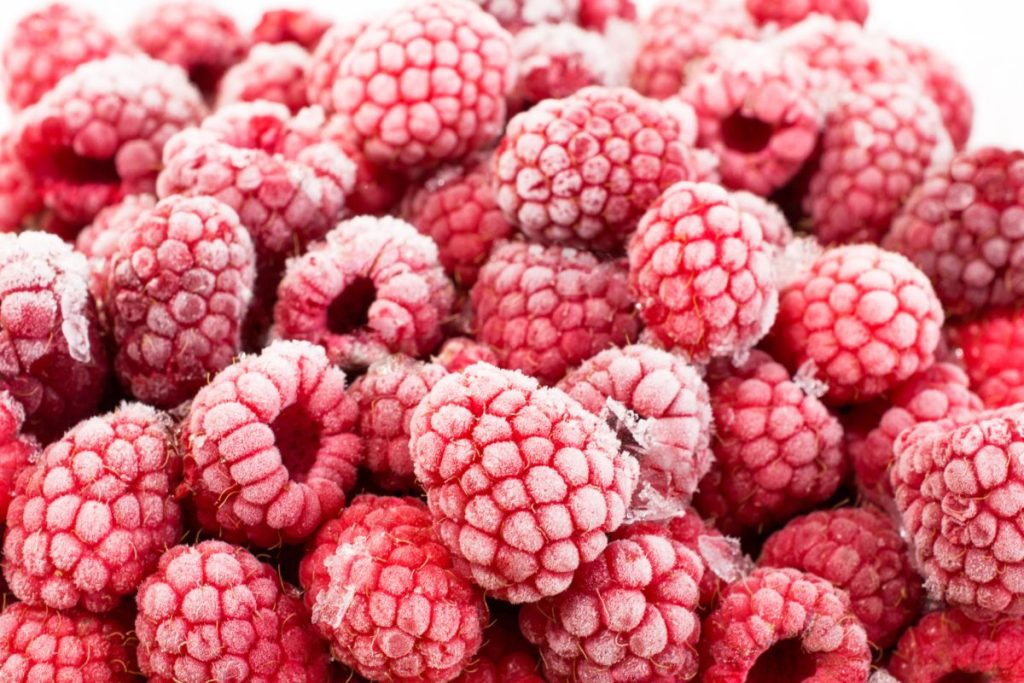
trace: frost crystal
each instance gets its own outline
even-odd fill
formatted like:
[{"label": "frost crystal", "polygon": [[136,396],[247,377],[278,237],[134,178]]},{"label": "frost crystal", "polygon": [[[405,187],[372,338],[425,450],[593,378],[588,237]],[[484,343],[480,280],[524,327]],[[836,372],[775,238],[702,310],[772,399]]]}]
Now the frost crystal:
[{"label": "frost crystal", "polygon": [[347,611],[353,602],[357,588],[358,582],[353,575],[357,573],[354,565],[359,558],[371,559],[366,549],[366,536],[360,536],[352,542],[339,545],[335,553],[324,561],[330,580],[328,587],[318,595],[311,611],[311,619],[314,624],[326,624],[333,630],[340,629]]},{"label": "frost crystal", "polygon": [[728,584],[743,579],[754,570],[754,563],[742,550],[739,540],[728,536],[710,535],[701,535],[697,540],[698,551],[711,571],[720,579]]},{"label": "frost crystal", "polygon": [[829,387],[827,383],[818,377],[818,368],[814,360],[806,360],[797,370],[793,377],[793,382],[807,395],[820,399],[827,394]]}]

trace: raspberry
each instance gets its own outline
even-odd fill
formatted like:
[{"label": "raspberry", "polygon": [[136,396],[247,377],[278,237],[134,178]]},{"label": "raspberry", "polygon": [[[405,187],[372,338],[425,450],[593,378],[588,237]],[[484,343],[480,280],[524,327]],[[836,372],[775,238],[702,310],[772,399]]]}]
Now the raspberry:
[{"label": "raspberry", "polygon": [[452,557],[435,533],[429,511],[422,502],[409,498],[391,498],[365,495],[357,497],[338,519],[325,525],[299,569],[316,629],[329,640],[334,657],[367,678],[401,683],[449,681],[459,673],[480,647],[487,611],[481,592],[452,571]]},{"label": "raspberry", "polygon": [[131,594],[156,563],[163,548],[176,542],[182,531],[181,513],[173,494],[180,478],[181,464],[171,433],[173,424],[166,415],[141,404],[126,404],[112,413],[83,421],[47,448],[9,507],[4,545],[4,571],[10,589],[21,601],[64,611],[78,606],[97,613],[113,610],[123,596]]},{"label": "raspberry", "polygon": [[959,347],[962,353],[964,367],[973,385],[978,385],[1005,370],[1024,370],[1024,364],[1017,350],[1024,345],[1024,310],[1016,309],[996,309],[987,311],[980,317],[955,324],[949,329],[952,342]]},{"label": "raspberry", "polygon": [[578,19],[579,25],[586,29],[600,32],[605,30],[611,21],[623,21],[632,24],[637,20],[637,10],[634,0],[580,0],[579,14]]},{"label": "raspberry", "polygon": [[359,406],[359,434],[363,440],[365,451],[364,467],[375,485],[384,490],[393,491],[414,490],[417,486],[409,450],[409,425],[414,410],[420,401],[447,372],[443,366],[433,363],[421,363],[402,356],[395,356],[374,364],[350,386],[349,394]]},{"label": "raspberry", "polygon": [[250,42],[254,44],[263,43],[276,44],[294,42],[311,51],[317,47],[322,37],[332,26],[331,21],[309,10],[303,9],[272,9],[264,12],[250,34]]},{"label": "raspberry", "polygon": [[624,88],[594,87],[586,88],[563,100],[547,100],[513,118],[495,155],[494,172],[497,179],[497,201],[504,214],[531,239],[551,243],[563,243],[592,250],[617,250],[635,228],[641,215],[664,190],[677,181],[696,178],[697,164],[689,145],[684,141],[681,123],[669,107]]},{"label": "raspberry", "polygon": [[[0,526],[4,523],[9,505],[14,497],[15,484],[23,470],[29,466],[31,461],[36,459],[39,449],[38,443],[31,437],[20,433],[24,423],[25,415],[22,405],[8,391],[0,391]],[[5,591],[2,580],[0,580],[0,598]]]},{"label": "raspberry", "polygon": [[45,439],[58,435],[75,422],[94,413],[102,393],[108,366],[97,323],[95,309],[87,288],[88,267],[84,258],[54,236],[41,233],[27,232],[19,235],[0,234],[0,390],[8,390],[25,408],[27,430]]},{"label": "raspberry", "polygon": [[525,27],[575,21],[578,15],[580,0],[472,0],[500,23],[504,27],[511,31],[517,31]]},{"label": "raspberry", "polygon": [[212,533],[222,533],[266,547],[303,541],[344,506],[345,491],[355,484],[357,467],[362,457],[362,443],[356,432],[357,405],[345,392],[345,372],[330,364],[322,348],[303,342],[275,342],[256,355],[244,357],[221,372],[197,393],[182,424],[182,442],[185,453],[185,478],[193,493],[200,525]]},{"label": "raspberry", "polygon": [[779,207],[760,196],[746,191],[736,191],[731,193],[731,198],[736,206],[744,212],[753,215],[761,225],[764,233],[764,241],[768,244],[781,249],[793,241],[794,235],[788,220]]},{"label": "raspberry", "polygon": [[241,326],[249,305],[255,276],[255,255],[250,237],[232,209],[214,198],[170,196],[142,215],[121,237],[108,265],[105,312],[110,318],[116,350],[114,368],[123,386],[136,398],[159,407],[170,407],[190,398],[211,376],[230,364],[241,348]]},{"label": "raspberry", "polygon": [[333,88],[334,109],[345,118],[356,134],[357,144],[371,161],[401,169],[413,169],[448,161],[456,161],[497,138],[504,124],[506,95],[512,81],[511,37],[494,19],[467,0],[428,0],[396,11],[370,26],[356,38],[350,51],[339,65]]},{"label": "raspberry", "polygon": [[927,277],[906,258],[865,243],[828,249],[797,273],[781,288],[779,314],[769,343],[776,357],[794,371],[805,366],[828,386],[826,400],[836,405],[868,401],[933,364],[943,321],[942,307]]},{"label": "raspberry", "polygon": [[458,372],[478,362],[494,365],[498,364],[497,354],[487,345],[479,343],[468,337],[455,337],[446,340],[434,359],[434,362],[441,365],[450,372]]},{"label": "raspberry", "polygon": [[16,232],[42,210],[42,202],[33,175],[15,153],[13,147],[13,137],[10,133],[0,134],[0,232]]},{"label": "raspberry", "polygon": [[364,367],[393,353],[403,353],[415,357],[427,355],[443,339],[441,326],[454,304],[454,289],[441,268],[435,244],[405,222],[395,218],[362,216],[342,223],[328,234],[325,241],[291,262],[278,290],[278,299],[274,313],[274,334],[280,338],[303,339],[324,345],[332,362],[347,368]]},{"label": "raspberry", "polygon": [[977,386],[977,394],[985,406],[994,408],[1010,406],[1024,401],[1024,372],[1016,369],[1002,370]]},{"label": "raspberry", "polygon": [[26,15],[11,28],[10,36],[0,52],[0,61],[4,95],[7,103],[15,112],[36,102],[65,76],[75,70],[79,65],[124,51],[117,38],[91,14],[60,3],[51,3],[39,10]]},{"label": "raspberry", "polygon": [[374,163],[365,155],[352,138],[351,132],[344,117],[332,116],[322,130],[324,141],[336,144],[356,166],[355,186],[351,195],[347,196],[346,203],[354,215],[372,214],[381,215],[389,213],[402,196],[408,183],[407,179],[399,173]]},{"label": "raspberry", "polygon": [[969,140],[973,124],[974,114],[973,100],[955,66],[949,62],[940,54],[924,46],[904,41],[894,41],[894,45],[906,55],[912,69],[922,83],[926,92],[938,106],[946,128],[957,150],[962,150]]},{"label": "raspberry", "polygon": [[939,112],[933,103],[916,87],[876,83],[852,92],[831,111],[826,121],[819,163],[811,177],[809,191],[802,204],[819,241],[826,243],[878,242],[889,229],[896,214],[929,170],[948,164],[954,152]]},{"label": "raspberry", "polygon": [[846,20],[863,25],[868,17],[869,9],[868,0],[782,0],[746,0],[745,5],[747,10],[757,23],[762,24],[774,23],[783,26],[795,24],[814,14],[827,15],[837,20]]},{"label": "raspberry", "polygon": [[139,638],[138,659],[142,673],[155,683],[203,683],[207,681],[249,681],[260,683],[288,680],[299,683],[329,680],[329,657],[310,624],[309,616],[296,590],[282,581],[273,567],[263,563],[244,549],[213,539],[193,546],[176,545],[160,556],[158,569],[139,586],[135,631]]},{"label": "raspberry", "polygon": [[634,459],[620,452],[619,443],[611,429],[558,389],[540,388],[536,380],[515,372],[480,364],[441,379],[418,405],[410,424],[410,449],[417,478],[424,487],[437,531],[456,559],[456,567],[493,596],[513,603],[532,602],[567,590],[579,565],[595,559],[607,544],[607,534],[621,525],[637,482],[638,466]]},{"label": "raspberry", "polygon": [[741,354],[753,346],[767,333],[775,317],[777,294],[773,280],[769,246],[764,241],[764,232],[755,216],[740,210],[723,188],[712,184],[681,182],[670,188],[654,202],[643,218],[629,245],[629,283],[648,331],[661,345],[678,350],[695,362],[704,362],[713,357]]},{"label": "raspberry", "polygon": [[306,50],[292,43],[258,44],[251,49],[246,57],[228,70],[219,82],[217,98],[218,107],[235,102],[265,100],[284,104],[294,113],[307,105],[305,75],[310,56]]},{"label": "raspberry", "polygon": [[47,608],[15,603],[6,607],[0,615],[0,680],[13,683],[32,683],[48,681],[89,681],[95,683],[127,683],[138,680],[135,671],[135,645],[129,621],[121,615],[95,615],[77,610],[54,612]]},{"label": "raspberry", "polygon": [[871,667],[871,655],[864,629],[850,610],[849,597],[826,580],[794,569],[762,567],[726,588],[715,611],[704,622],[704,633],[701,643],[702,683],[741,683],[745,681],[804,681],[808,683],[824,683],[828,681],[866,681]]},{"label": "raspberry", "polygon": [[637,336],[639,326],[627,288],[625,262],[620,259],[603,263],[591,254],[560,246],[545,247],[521,242],[506,242],[496,246],[480,272],[470,296],[477,327],[477,340],[490,346],[497,354],[502,366],[518,370],[547,382],[559,381],[568,369],[606,348],[627,343]]},{"label": "raspberry", "polygon": [[612,348],[595,355],[563,378],[558,387],[594,414],[601,415],[608,400],[616,401],[648,422],[644,427],[644,436],[649,442],[640,458],[640,480],[652,484],[656,491],[674,501],[687,503],[711,465],[710,439],[712,418],[707,387],[698,373],[681,358],[642,343],[621,348]]},{"label": "raspberry", "polygon": [[451,683],[546,683],[545,679],[537,672],[540,667],[539,656],[535,648],[522,635],[519,628],[517,612],[513,609],[502,609],[497,602],[488,605],[490,620],[484,632],[484,642],[474,659],[468,663],[461,674],[454,679]]},{"label": "raspberry", "polygon": [[1024,152],[985,148],[959,154],[945,167],[928,176],[911,196],[883,243],[887,248],[904,253],[916,263],[932,281],[949,313],[962,313],[1015,304],[1024,293],[1024,262],[1019,255],[1024,234],[1024,209],[1020,197],[1024,179]]},{"label": "raspberry", "polygon": [[75,249],[89,259],[89,289],[97,304],[102,307],[106,297],[106,290],[110,259],[117,250],[118,242],[124,234],[134,227],[137,220],[146,212],[153,209],[156,204],[156,198],[151,194],[128,195],[122,200],[99,211],[91,224],[79,232],[75,240]]},{"label": "raspberry", "polygon": [[768,528],[825,501],[837,490],[844,473],[841,424],[816,397],[810,394],[785,368],[763,352],[755,351],[745,363],[727,369],[718,367],[710,382],[710,394],[715,423],[714,462],[709,473],[701,483],[695,498],[696,507],[725,533],[740,533]]},{"label": "raspberry", "polygon": [[310,104],[319,105],[327,112],[333,112],[334,106],[332,91],[338,76],[338,72],[341,62],[351,51],[356,39],[366,31],[369,25],[365,22],[338,23],[327,30],[312,52],[306,68],[306,96]]},{"label": "raspberry", "polygon": [[161,163],[161,149],[174,132],[197,122],[206,113],[201,97],[178,69],[146,57],[117,55],[80,66],[20,116],[14,135],[15,151],[36,180],[45,204],[67,222],[81,224],[89,223],[99,210],[129,194],[152,191]]},{"label": "raspberry", "polygon": [[700,620],[696,613],[700,596],[699,585],[705,569],[700,557],[684,545],[663,536],[639,534],[611,542],[598,557],[580,568],[572,584],[565,592],[524,607],[520,614],[521,628],[527,639],[540,647],[546,675],[553,681],[650,681],[665,682],[689,679],[696,674],[698,666],[696,647],[700,632]]}]

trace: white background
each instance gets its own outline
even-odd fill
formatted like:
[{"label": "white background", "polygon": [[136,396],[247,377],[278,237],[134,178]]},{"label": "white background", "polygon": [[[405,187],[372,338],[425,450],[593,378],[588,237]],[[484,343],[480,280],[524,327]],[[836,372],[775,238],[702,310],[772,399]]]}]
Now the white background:
[{"label": "white background", "polygon": [[[971,145],[999,145],[1024,149],[1024,2],[1017,0],[873,0],[869,26],[875,30],[938,47],[958,66],[973,95],[976,106],[976,123]],[[264,8],[287,6],[309,7],[337,21],[360,16],[371,8],[376,11],[401,4],[403,0],[296,0],[222,0],[218,5],[232,14],[243,28],[251,28]],[[154,0],[63,0],[94,12],[116,30],[123,30],[140,9]],[[46,5],[45,0],[0,0],[0,39],[5,39],[20,15]],[[7,113],[0,105],[0,130],[10,125]],[[637,0],[642,12],[649,9],[656,0]]]}]

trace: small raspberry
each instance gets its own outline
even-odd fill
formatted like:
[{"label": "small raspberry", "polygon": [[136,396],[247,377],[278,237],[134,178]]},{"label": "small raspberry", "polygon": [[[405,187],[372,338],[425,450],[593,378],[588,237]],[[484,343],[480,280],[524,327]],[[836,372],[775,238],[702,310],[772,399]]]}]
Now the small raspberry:
[{"label": "small raspberry", "polygon": [[451,683],[548,683],[539,673],[541,664],[538,652],[522,635],[519,627],[517,610],[506,608],[495,602],[488,605],[489,621],[483,633],[484,642],[474,659],[467,664],[461,674],[454,679]]},{"label": "small raspberry", "polygon": [[32,173],[15,153],[13,135],[9,133],[0,134],[0,232],[17,232],[33,219],[43,208],[42,199],[39,194],[36,181]]},{"label": "small raspberry", "polygon": [[741,210],[754,216],[762,226],[766,243],[780,249],[792,242],[794,238],[793,230],[782,210],[775,204],[758,195],[745,191],[735,191],[731,193],[731,198],[736,206]]},{"label": "small raspberry", "polygon": [[330,522],[322,529],[300,567],[300,575],[316,628],[330,643],[334,657],[367,678],[401,683],[449,681],[457,675],[480,648],[486,617],[486,606],[481,592],[453,572],[451,556],[434,531],[430,514],[423,502],[410,498],[391,498],[366,495],[357,497],[338,519]]},{"label": "small raspberry", "polygon": [[412,417],[410,446],[416,475],[425,490],[437,532],[453,554],[457,567],[493,596],[513,603],[532,602],[567,590],[579,565],[594,560],[607,544],[607,534],[621,525],[637,482],[638,466],[634,459],[620,452],[619,443],[611,429],[558,389],[541,388],[535,380],[516,372],[479,364],[441,379],[420,403]]},{"label": "small raspberry", "polygon": [[264,12],[250,34],[250,42],[254,44],[264,43],[275,44],[293,42],[311,51],[317,47],[322,37],[332,26],[331,21],[307,9],[283,9],[271,9]]},{"label": "small raspberry", "polygon": [[156,204],[156,198],[149,194],[128,195],[119,202],[106,207],[99,211],[90,225],[80,231],[75,240],[75,249],[88,258],[90,271],[89,289],[103,315],[102,307],[106,298],[106,291],[110,260],[117,250],[118,242],[124,234],[134,227],[137,220],[146,212],[153,209]]},{"label": "small raspberry", "polygon": [[923,84],[926,92],[938,106],[947,129],[957,150],[962,150],[968,142],[973,125],[974,113],[973,100],[956,67],[937,52],[925,46],[903,41],[893,41],[895,46],[905,54],[913,70]]},{"label": "small raspberry", "polygon": [[[25,416],[23,406],[7,391],[0,391],[0,526],[5,522],[8,508],[15,495],[15,484],[24,469],[28,467],[38,456],[39,445],[33,437],[21,434]],[[0,598],[5,591],[3,583],[0,578]]]},{"label": "small raspberry", "polygon": [[393,208],[403,195],[409,180],[398,172],[372,162],[358,146],[344,117],[332,115],[322,130],[323,139],[338,146],[341,150],[356,165],[355,187],[345,201],[354,215],[374,214],[379,215],[394,213]]},{"label": "small raspberry", "polygon": [[745,5],[747,10],[757,23],[762,24],[774,23],[783,26],[795,24],[814,14],[827,15],[837,20],[845,20],[864,25],[869,13],[868,0],[746,0]]},{"label": "small raspberry", "polygon": [[362,443],[356,432],[358,410],[355,401],[345,393],[345,372],[330,364],[322,348],[303,342],[275,342],[256,355],[244,357],[221,372],[195,395],[182,426],[182,442],[185,452],[185,479],[192,491],[200,525],[212,533],[224,533],[266,547],[303,541],[344,506],[345,491],[354,486],[357,467],[362,458]]},{"label": "small raspberry", "polygon": [[141,670],[153,683],[204,683],[210,681],[229,681],[318,683],[330,679],[328,653],[310,623],[309,615],[295,589],[282,581],[274,568],[261,562],[247,550],[211,539],[193,546],[176,545],[160,556],[158,568],[139,586],[135,631],[139,638],[138,659]]},{"label": "small raspberry", "polygon": [[580,0],[578,21],[580,26],[586,29],[599,32],[604,31],[612,21],[623,21],[633,25],[637,19],[637,8],[634,0]]},{"label": "small raspberry", "polygon": [[338,71],[342,61],[350,53],[357,38],[368,30],[368,23],[357,21],[336,24],[327,30],[312,52],[306,68],[305,82],[307,99],[310,104],[319,105],[327,112],[332,113],[334,109],[333,88],[338,77]]},{"label": "small raspberry", "polygon": [[559,381],[568,369],[606,348],[627,343],[637,336],[639,326],[627,288],[625,260],[601,262],[592,254],[558,246],[545,247],[521,242],[504,242],[493,249],[471,292],[471,303],[477,327],[477,341],[487,344],[497,353],[503,367],[520,370],[545,382]]},{"label": "small raspberry", "polygon": [[575,21],[578,15],[580,0],[471,0],[496,19],[502,26],[511,31],[516,31],[531,26]]},{"label": "small raspberry", "polygon": [[962,353],[964,367],[973,385],[978,386],[986,380],[1006,370],[1024,370],[1024,360],[1018,350],[1024,346],[1024,309],[990,309],[977,318],[953,324],[949,330],[952,342],[959,347]]},{"label": "small raspberry", "polygon": [[455,337],[446,340],[433,360],[451,372],[458,372],[478,362],[498,365],[498,356],[488,345],[479,343],[468,337]]},{"label": "small raspberry", "polygon": [[235,102],[263,100],[285,104],[294,113],[307,105],[305,74],[311,56],[305,49],[293,43],[257,44],[251,49],[246,57],[228,70],[218,84],[217,107]]}]

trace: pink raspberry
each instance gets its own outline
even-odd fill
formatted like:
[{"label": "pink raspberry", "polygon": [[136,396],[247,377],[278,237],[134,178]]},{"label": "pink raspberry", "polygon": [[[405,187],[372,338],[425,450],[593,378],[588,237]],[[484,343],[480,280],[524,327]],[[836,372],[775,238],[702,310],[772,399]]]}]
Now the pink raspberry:
[{"label": "pink raspberry", "polygon": [[121,598],[134,592],[144,576],[154,568],[163,549],[177,541],[182,531],[181,512],[173,495],[180,479],[181,463],[172,434],[173,424],[168,416],[142,404],[124,404],[117,411],[81,422],[47,448],[9,508],[4,546],[4,574],[13,593],[24,602],[64,611],[79,606],[95,613],[114,610]]},{"label": "pink raspberry", "polygon": [[627,287],[625,262],[620,259],[601,263],[593,254],[559,246],[544,247],[522,242],[507,242],[496,245],[469,295],[477,327],[477,341],[487,344],[497,353],[503,367],[516,369],[549,383],[559,381],[568,369],[606,348],[627,343],[637,336],[639,325]]},{"label": "pink raspberry", "polygon": [[362,495],[322,529],[299,570],[316,629],[329,641],[334,657],[367,678],[401,683],[449,681],[462,671],[480,647],[486,618],[486,605],[481,592],[453,571],[452,557],[435,533],[430,513],[422,502],[411,498],[393,498]]},{"label": "pink raspberry", "polygon": [[498,365],[498,356],[488,345],[479,343],[468,337],[454,337],[445,341],[434,358],[434,362],[441,365],[450,372],[458,372],[478,362],[487,363],[493,365]]},{"label": "pink raspberry", "polygon": [[734,204],[741,210],[754,216],[761,225],[764,233],[764,241],[770,245],[780,249],[792,242],[794,238],[793,230],[782,210],[775,204],[758,195],[745,191],[735,191],[730,194]]},{"label": "pink raspberry", "polygon": [[217,97],[218,107],[235,102],[263,100],[282,103],[295,113],[307,105],[305,75],[307,66],[311,58],[307,51],[294,43],[275,44],[257,44],[251,49],[246,57],[228,70],[218,84]]},{"label": "pink raspberry", "polygon": [[711,403],[715,420],[714,462],[709,473],[700,484],[695,500],[696,507],[725,533],[737,534],[769,528],[826,501],[837,489],[844,475],[843,433],[841,425],[828,409],[780,364],[763,352],[755,351],[745,363],[729,368],[716,368],[710,383]]},{"label": "pink raspberry", "polygon": [[146,212],[153,209],[156,204],[156,198],[149,194],[128,195],[118,203],[106,207],[99,211],[91,224],[79,232],[75,240],[75,249],[88,259],[90,272],[89,281],[89,290],[100,307],[105,300],[110,260],[117,250],[118,242],[124,234],[133,228],[137,220]]},{"label": "pink raspberry", "polygon": [[497,186],[497,201],[505,216],[530,239],[552,243],[563,243],[592,250],[618,250],[635,227],[642,214],[664,190],[677,181],[696,178],[697,162],[683,135],[681,123],[669,107],[624,88],[594,87],[586,88],[562,100],[547,100],[513,118],[495,155],[494,168]]},{"label": "pink raspberry", "polygon": [[578,21],[580,26],[586,29],[600,32],[605,30],[612,21],[623,21],[632,24],[637,21],[637,9],[634,0],[580,0]]},{"label": "pink raspberry", "polygon": [[335,24],[326,31],[312,52],[306,68],[306,97],[310,104],[319,105],[327,112],[333,112],[334,108],[333,90],[341,63],[351,51],[357,38],[367,31],[368,26],[367,22],[357,21]]},{"label": "pink raspberry", "polygon": [[256,355],[245,356],[219,373],[197,393],[182,424],[186,482],[191,489],[200,525],[212,533],[220,533],[264,547],[300,542],[311,535],[323,521],[332,517],[344,506],[345,492],[354,485],[363,447],[356,430],[358,411],[355,401],[345,393],[345,372],[330,364],[323,348],[304,342],[275,342]]},{"label": "pink raspberry", "polygon": [[1024,371],[1024,360],[1018,350],[1024,346],[1024,309],[1009,308],[985,311],[980,317],[952,324],[949,330],[952,342],[962,351],[963,364],[972,384],[976,386],[1006,370]]},{"label": "pink raspberry", "polygon": [[516,31],[531,26],[576,21],[578,14],[580,0],[471,0],[496,19],[502,26],[511,31]]},{"label": "pink raspberry", "polygon": [[440,380],[420,403],[412,417],[410,447],[416,476],[425,490],[438,534],[454,555],[456,566],[494,597],[514,603],[532,602],[566,591],[580,565],[595,559],[607,544],[607,534],[621,525],[638,479],[637,461],[622,452],[613,431],[560,390],[540,387],[536,380],[515,372],[478,364]]},{"label": "pink raspberry", "polygon": [[681,182],[670,188],[654,202],[643,218],[629,245],[629,285],[640,306],[640,314],[650,335],[665,347],[677,349],[695,362],[703,362],[713,357],[741,354],[756,344],[769,331],[775,316],[777,293],[773,279],[769,245],[764,242],[764,231],[755,215],[740,210],[723,188],[712,184]]},{"label": "pink raspberry", "polygon": [[345,202],[354,215],[372,214],[379,215],[394,213],[394,207],[403,195],[409,182],[405,176],[396,171],[372,162],[358,146],[344,117],[340,116],[332,116],[327,122],[322,131],[324,140],[338,146],[341,150],[356,166],[355,186]]},{"label": "pink raspberry", "polygon": [[905,54],[912,69],[922,83],[926,92],[938,106],[946,128],[950,135],[956,149],[961,150],[967,145],[973,125],[974,111],[973,100],[956,67],[939,53],[925,46],[900,40],[893,41],[895,46]]},{"label": "pink raspberry", "polygon": [[265,43],[276,44],[293,42],[310,51],[316,48],[322,37],[332,26],[331,21],[307,9],[283,9],[271,9],[264,12],[250,34],[250,42],[254,44]]},{"label": "pink raspberry", "polygon": [[827,400],[836,405],[864,402],[880,395],[933,364],[944,318],[941,305],[927,277],[906,258],[873,245],[865,244],[829,248],[806,266],[799,268],[781,288],[779,314],[769,343],[776,357],[793,371],[803,368],[828,385]]},{"label": "pink raspberry", "polygon": [[557,386],[595,415],[602,415],[608,401],[615,401],[648,423],[643,428],[645,443],[639,444],[640,479],[674,502],[687,503],[711,465],[710,439],[712,418],[707,387],[699,374],[680,357],[643,344],[638,344],[617,348],[612,348],[597,354],[568,373]]},{"label": "pink raspberry", "polygon": [[193,546],[176,545],[161,555],[157,569],[139,586],[135,631],[139,639],[138,658],[140,669],[153,683],[204,683],[208,681],[230,681],[318,683],[329,679],[329,658],[325,647],[310,624],[310,617],[295,588],[282,581],[274,567],[260,561],[247,550],[212,539]]},{"label": "pink raspberry", "polygon": [[[0,526],[4,523],[9,505],[15,496],[15,484],[21,474],[38,456],[39,445],[33,437],[21,433],[25,418],[23,406],[7,391],[0,391]],[[0,579],[0,595],[4,592],[4,587]]]},{"label": "pink raspberry", "polygon": [[702,683],[737,683],[761,681],[801,681],[813,683],[866,681],[871,668],[871,655],[864,629],[850,609],[850,601],[846,594],[824,579],[794,569],[761,567],[747,577],[729,585],[723,593],[718,606],[704,622],[704,632],[701,643]]},{"label": "pink raspberry", "polygon": [[17,232],[33,219],[43,208],[42,199],[39,194],[36,181],[31,172],[16,154],[13,145],[13,135],[10,133],[0,134],[0,232]]},{"label": "pink raspberry", "polygon": [[759,24],[774,23],[785,27],[801,21],[813,14],[826,15],[838,20],[845,20],[864,25],[869,13],[868,0],[746,0],[745,5],[748,12]]}]

